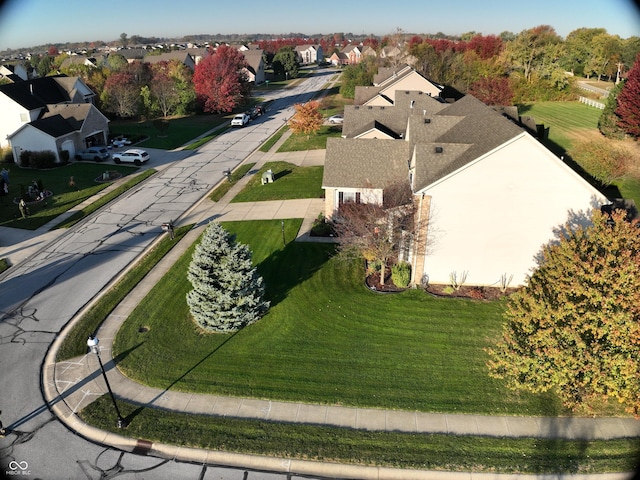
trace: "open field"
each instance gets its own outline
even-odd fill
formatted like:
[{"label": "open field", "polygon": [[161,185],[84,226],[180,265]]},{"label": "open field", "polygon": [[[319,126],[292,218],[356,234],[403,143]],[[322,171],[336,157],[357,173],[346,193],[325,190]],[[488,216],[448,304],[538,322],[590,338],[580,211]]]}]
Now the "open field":
[{"label": "open field", "polygon": [[531,116],[535,118],[537,124],[542,124],[550,128],[547,146],[556,154],[561,155],[567,150],[571,148],[572,142],[580,138],[582,134],[588,137],[597,128],[598,120],[603,111],[578,102],[541,102],[519,107],[520,116]]}]

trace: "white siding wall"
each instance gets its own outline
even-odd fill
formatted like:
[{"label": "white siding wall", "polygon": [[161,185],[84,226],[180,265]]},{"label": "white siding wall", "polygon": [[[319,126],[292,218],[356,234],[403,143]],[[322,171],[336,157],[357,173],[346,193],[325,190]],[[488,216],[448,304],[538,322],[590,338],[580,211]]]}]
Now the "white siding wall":
[{"label": "white siding wall", "polygon": [[468,272],[466,285],[490,285],[499,283],[501,275],[513,275],[512,286],[523,284],[536,263],[534,259],[543,245],[554,239],[553,228],[567,222],[570,212],[587,216],[592,208],[608,202],[603,196],[528,134],[524,134],[494,152],[489,156],[461,170],[423,192],[432,196],[430,219],[430,238],[432,242],[425,259],[425,270],[431,283],[448,283],[451,272]]},{"label": "white siding wall", "polygon": [[31,126],[27,126],[14,136],[12,138],[12,145],[16,163],[20,162],[19,154],[21,150],[38,151],[52,151],[57,156],[58,154],[55,139],[41,131]]},{"label": "white siding wall", "polygon": [[29,115],[29,111],[10,99],[5,95],[0,92],[0,147],[6,147],[10,144],[6,136],[13,133],[26,123],[32,121]]}]

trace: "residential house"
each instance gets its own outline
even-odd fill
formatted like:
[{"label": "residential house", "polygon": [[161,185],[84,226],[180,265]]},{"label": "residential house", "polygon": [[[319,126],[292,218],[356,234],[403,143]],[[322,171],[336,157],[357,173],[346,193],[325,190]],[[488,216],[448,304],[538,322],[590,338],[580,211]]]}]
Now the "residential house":
[{"label": "residential house", "polygon": [[340,51],[336,52],[335,52],[330,56],[328,61],[335,66],[349,65],[349,57],[344,53]]},{"label": "residential house", "polygon": [[[390,106],[394,105],[396,92],[415,91],[419,91],[433,97],[441,97],[449,95],[449,89],[427,79],[408,65],[406,65],[396,68],[390,68],[380,69],[378,74],[374,78],[374,82],[373,86],[357,86],[355,92],[354,104],[373,106]],[[454,97],[459,97],[462,95],[454,95]]]},{"label": "residential house", "polygon": [[18,63],[14,64],[10,64],[0,65],[0,79],[6,79],[12,82],[28,80],[28,79],[33,77],[34,69],[29,69],[22,63]]},{"label": "residential house", "polygon": [[56,162],[60,163],[66,160],[73,159],[77,151],[95,145],[106,145],[108,135],[108,120],[92,103],[77,103],[73,104],[65,104],[47,105],[46,111],[40,118],[25,124],[15,132],[8,136],[16,163],[20,163],[21,151],[52,151],[56,156]]},{"label": "residential house", "polygon": [[[108,129],[108,120],[92,105],[95,95],[80,78],[59,75],[0,85],[0,146],[11,146],[18,162],[20,150],[37,151],[44,142],[48,147],[52,145],[51,141],[30,143],[31,136],[22,131],[27,126],[36,128],[55,138],[58,149],[53,152],[65,150],[73,153],[90,145],[106,144]],[[62,144],[70,139],[74,141],[73,147],[68,143]],[[70,135],[71,130],[77,131],[76,135]],[[27,128],[25,132],[33,132],[32,128]]]},{"label": "residential house", "polygon": [[196,63],[194,59],[188,51],[182,50],[178,50],[174,51],[158,54],[148,54],[144,57],[143,61],[146,63],[154,64],[162,62],[168,62],[176,60],[189,68],[193,71],[195,68]]},{"label": "residential house", "polygon": [[259,49],[250,49],[242,52],[248,65],[246,72],[250,82],[254,82],[257,86],[265,81],[263,50]]},{"label": "residential house", "polygon": [[70,55],[63,60],[61,64],[61,69],[67,68],[73,65],[81,65],[91,67],[96,67],[97,63],[96,58],[92,57],[88,57],[84,55]]},{"label": "residential house", "polygon": [[318,64],[324,61],[324,55],[323,50],[321,45],[318,44],[314,45],[299,45],[295,47],[295,51],[300,64]]},{"label": "residential house", "polygon": [[149,51],[143,48],[127,48],[125,49],[121,49],[116,52],[115,53],[123,56],[130,64],[137,61],[142,61]]},{"label": "residential house", "polygon": [[469,94],[452,103],[420,91],[396,91],[392,105],[355,105],[345,107],[343,138],[328,138],[323,181],[325,193],[325,214],[329,219],[335,216],[343,202],[381,203],[385,188],[401,181],[410,182],[417,208],[417,230],[413,241],[400,255],[412,265],[412,283],[418,284],[426,282],[448,284],[453,274],[459,279],[465,276],[467,284],[496,286],[507,280],[514,286],[524,284],[536,263],[536,258],[542,246],[555,238],[555,229],[568,220],[588,223],[590,209],[609,203],[605,197],[519,125]]}]

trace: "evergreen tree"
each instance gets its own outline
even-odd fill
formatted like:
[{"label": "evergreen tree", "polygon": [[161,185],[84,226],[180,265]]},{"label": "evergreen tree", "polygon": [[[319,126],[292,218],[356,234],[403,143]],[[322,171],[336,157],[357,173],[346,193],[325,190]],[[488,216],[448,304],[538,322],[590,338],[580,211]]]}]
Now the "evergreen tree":
[{"label": "evergreen tree", "polygon": [[592,402],[608,398],[615,399],[637,415],[640,409],[640,245],[638,220],[628,221],[625,210],[616,210],[610,215],[595,211],[591,228],[566,224],[559,241],[544,248],[540,266],[533,274],[525,288],[510,297],[502,339],[488,351],[491,359],[488,365],[491,376],[506,380],[510,388],[540,392],[556,389],[565,405],[574,409],[587,406]]},{"label": "evergreen tree", "polygon": [[210,332],[234,332],[257,321],[268,310],[269,302],[264,300],[264,284],[252,262],[251,252],[247,246],[239,243],[217,223],[211,223],[205,231],[200,242],[196,247],[188,271],[188,278],[194,288],[187,295],[187,304],[196,323],[203,329]]},{"label": "evergreen tree", "polygon": [[612,139],[623,139],[625,134],[624,130],[618,126],[618,121],[619,119],[615,112],[617,108],[618,104],[617,98],[624,84],[620,83],[611,89],[607,98],[605,106],[598,120],[598,127],[601,133],[606,137]]},{"label": "evergreen tree", "polygon": [[636,58],[635,63],[629,71],[628,75],[623,87],[618,96],[617,100],[618,106],[616,110],[616,114],[619,118],[618,125],[628,134],[632,136],[636,139],[640,137],[640,52]]}]

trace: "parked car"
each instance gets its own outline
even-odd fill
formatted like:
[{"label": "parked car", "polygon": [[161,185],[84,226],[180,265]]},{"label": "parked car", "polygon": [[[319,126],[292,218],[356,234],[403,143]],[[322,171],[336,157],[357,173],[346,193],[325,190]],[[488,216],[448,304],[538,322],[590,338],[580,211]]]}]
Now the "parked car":
[{"label": "parked car", "polygon": [[113,159],[116,164],[123,163],[133,163],[138,166],[148,161],[150,157],[149,156],[148,152],[138,149],[130,149],[123,152],[117,152],[112,154]]},{"label": "parked car", "polygon": [[251,119],[253,119],[264,114],[265,112],[265,108],[261,105],[256,105],[256,106],[252,108],[249,112]]},{"label": "parked car", "polygon": [[328,122],[332,124],[342,124],[343,122],[343,115],[341,114],[337,114],[328,118]]},{"label": "parked car", "polygon": [[243,114],[238,114],[234,116],[234,117],[231,121],[231,126],[238,127],[244,127],[249,122],[250,118],[246,113],[241,113]]},{"label": "parked car", "polygon": [[91,147],[82,151],[76,153],[75,156],[76,160],[92,160],[97,162],[111,158],[110,155],[106,147],[101,146],[99,147]]}]

